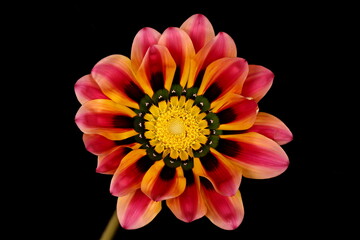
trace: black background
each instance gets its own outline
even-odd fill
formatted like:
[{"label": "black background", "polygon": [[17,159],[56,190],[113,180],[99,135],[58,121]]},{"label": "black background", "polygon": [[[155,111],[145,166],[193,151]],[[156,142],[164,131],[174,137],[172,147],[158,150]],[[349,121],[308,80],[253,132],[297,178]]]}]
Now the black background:
[{"label": "black background", "polygon": [[345,98],[338,86],[340,81],[335,71],[341,54],[346,44],[338,42],[335,37],[345,35],[347,23],[343,17],[341,23],[338,16],[347,12],[335,6],[317,5],[301,2],[289,4],[258,3],[246,4],[240,2],[235,5],[222,1],[215,4],[207,3],[198,6],[181,2],[151,3],[85,4],[55,4],[35,7],[37,11],[27,11],[16,30],[19,36],[22,58],[15,56],[23,65],[31,66],[25,73],[24,90],[31,95],[22,99],[20,106],[31,109],[30,114],[21,114],[20,125],[31,124],[26,133],[22,130],[18,137],[25,148],[23,158],[26,178],[15,189],[17,216],[10,221],[13,226],[22,226],[23,231],[13,231],[14,236],[33,235],[41,239],[98,239],[116,207],[116,198],[109,193],[110,176],[95,173],[96,157],[85,150],[82,141],[82,134],[73,121],[80,104],[76,100],[73,88],[76,81],[84,75],[89,73],[96,62],[111,54],[122,54],[129,57],[133,36],[143,27],[151,27],[161,32],[170,26],[179,26],[192,14],[201,13],[208,17],[217,33],[223,31],[229,34],[237,44],[238,56],[246,59],[249,63],[265,66],[274,72],[275,76],[272,88],[259,104],[260,110],[273,114],[285,122],[294,134],[294,140],[283,147],[290,159],[290,165],[287,171],[278,177],[266,180],[243,179],[240,189],[245,207],[245,218],[238,229],[231,231],[222,230],[215,226],[205,217],[192,223],[183,223],[174,216],[164,204],[161,212],[149,225],[137,230],[119,229],[115,239],[132,239],[144,236],[151,239],[196,238],[204,236],[240,239],[291,239],[295,237],[324,236],[345,236],[351,210],[348,202],[351,182],[347,170],[352,163],[341,148],[344,140],[336,136],[345,126],[340,122],[345,111],[340,104]]}]

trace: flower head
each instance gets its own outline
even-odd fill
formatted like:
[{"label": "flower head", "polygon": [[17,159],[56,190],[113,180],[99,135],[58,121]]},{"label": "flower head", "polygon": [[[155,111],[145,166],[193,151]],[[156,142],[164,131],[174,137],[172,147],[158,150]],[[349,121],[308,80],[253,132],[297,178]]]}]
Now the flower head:
[{"label": "flower head", "polygon": [[75,91],[78,99],[82,105],[75,117],[76,123],[84,135],[83,139],[87,150],[98,156],[97,173],[113,174],[110,189],[111,193],[118,197],[117,213],[120,224],[127,229],[139,228],[149,223],[161,209],[162,199],[178,219],[188,223],[204,216],[219,227],[225,229],[235,229],[241,224],[244,212],[239,187],[242,177],[261,179],[274,177],[285,171],[288,165],[288,157],[280,146],[292,140],[292,134],[285,124],[273,115],[259,111],[258,103],[270,88],[274,76],[271,71],[261,66],[248,64],[246,60],[238,57],[235,43],[228,34],[221,32],[216,35],[210,22],[204,15],[196,14],[185,21],[180,28],[170,27],[161,34],[157,31],[148,27],[141,29],[134,38],[131,51],[131,58],[121,55],[112,55],[104,58],[95,65],[90,74],[79,79],[75,85]]}]

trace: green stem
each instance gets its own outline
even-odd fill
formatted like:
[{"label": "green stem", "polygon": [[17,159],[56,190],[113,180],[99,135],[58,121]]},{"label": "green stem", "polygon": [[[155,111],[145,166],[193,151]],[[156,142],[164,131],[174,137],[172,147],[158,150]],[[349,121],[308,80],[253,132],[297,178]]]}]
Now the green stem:
[{"label": "green stem", "polygon": [[117,218],[117,214],[116,211],[115,211],[112,216],[107,225],[100,239],[101,240],[109,240],[113,239],[114,235],[115,235],[116,231],[119,227],[119,223]]}]

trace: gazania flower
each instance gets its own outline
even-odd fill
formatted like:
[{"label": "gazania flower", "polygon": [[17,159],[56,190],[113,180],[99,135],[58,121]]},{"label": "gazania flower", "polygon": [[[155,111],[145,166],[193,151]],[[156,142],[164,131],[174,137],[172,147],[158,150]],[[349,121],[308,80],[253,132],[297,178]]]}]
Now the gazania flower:
[{"label": "gazania flower", "polygon": [[112,55],[104,58],[95,65],[90,74],[79,79],[75,86],[76,95],[82,105],[76,115],[76,123],[84,134],[83,139],[87,150],[98,156],[97,172],[113,175],[109,192],[118,197],[117,210],[118,219],[122,227],[128,229],[139,228],[151,222],[161,209],[163,201],[179,220],[190,222],[205,216],[214,224],[223,229],[236,229],[243,220],[244,210],[239,188],[242,176],[249,178],[261,179],[275,177],[286,170],[289,163],[287,155],[280,146],[292,140],[292,134],[283,122],[271,114],[259,112],[258,103],[270,88],[274,77],[273,73],[264,67],[256,65],[249,65],[245,59],[238,57],[235,43],[228,34],[221,32],[215,35],[212,25],[204,15],[196,14],[187,19],[180,27],[169,27],[161,34],[157,31],[148,27],[141,29],[134,38],[130,58],[122,55]]}]

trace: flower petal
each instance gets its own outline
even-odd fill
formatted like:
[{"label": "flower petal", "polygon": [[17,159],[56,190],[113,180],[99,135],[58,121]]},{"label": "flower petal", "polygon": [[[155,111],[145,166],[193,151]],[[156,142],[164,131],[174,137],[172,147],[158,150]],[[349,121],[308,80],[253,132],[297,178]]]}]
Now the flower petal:
[{"label": "flower petal", "polygon": [[98,134],[103,136],[111,140],[122,140],[135,135],[138,133],[133,129],[133,121],[132,117],[136,115],[132,110],[124,106],[107,99],[97,99],[95,100],[89,101],[82,105],[76,115],[75,118],[76,123],[80,130],[87,134]]},{"label": "flower petal", "polygon": [[132,147],[136,144],[134,139],[131,137],[123,140],[117,141],[111,140],[97,134],[84,134],[83,137],[84,144],[86,149],[90,152],[96,155],[99,155],[107,152],[112,149],[121,145],[122,146]]},{"label": "flower petal", "polygon": [[250,128],[254,123],[257,117],[258,107],[257,103],[253,100],[249,99],[237,94],[232,94],[232,97],[229,93],[229,98],[224,104],[217,107],[213,109],[213,112],[216,113],[220,121],[220,125],[218,129],[223,130],[245,130]]},{"label": "flower petal", "polygon": [[227,34],[223,32],[219,32],[217,36],[207,43],[196,55],[192,63],[192,67],[190,72],[189,79],[187,86],[189,88],[196,86],[200,86],[205,70],[209,64],[221,58],[229,57],[232,58],[236,57],[237,53],[236,46],[234,40]]},{"label": "flower petal", "polygon": [[101,60],[96,64],[92,70],[91,74],[92,76],[99,86],[104,94],[114,101],[133,108],[139,108],[138,101],[143,97],[144,93],[140,85],[133,74],[131,67],[131,63],[130,59],[124,56],[120,55],[111,55]]},{"label": "flower petal", "polygon": [[142,193],[140,189],[132,192],[125,196],[118,198],[117,205],[117,213],[119,222],[121,226],[125,229],[135,229],[140,228],[146,225],[152,221],[161,210],[161,202],[156,202],[152,200]]},{"label": "flower petal", "polygon": [[241,95],[248,97],[252,97],[256,102],[259,102],[264,96],[268,91],[273,83],[274,75],[270,70],[264,67],[256,65],[249,65],[249,72],[247,77],[244,83]]},{"label": "flower petal", "polygon": [[232,196],[224,196],[215,191],[211,183],[205,178],[201,178],[201,189],[202,195],[205,200],[207,208],[207,212],[206,215],[212,223],[221,228],[227,230],[232,230],[237,228],[241,223],[243,219],[244,215],[244,209],[242,199],[239,190],[237,190],[236,194]]},{"label": "flower petal", "polygon": [[206,214],[206,207],[204,201],[201,196],[200,191],[200,182],[198,176],[194,175],[193,171],[189,170],[188,171],[184,171],[184,175],[186,179],[186,187],[184,191],[180,196],[166,200],[167,205],[169,208],[177,218],[185,222],[189,222],[193,221],[202,217]]},{"label": "flower petal", "polygon": [[199,168],[194,168],[195,174],[205,177],[210,180],[216,191],[221,194],[225,196],[233,196],[239,188],[241,180],[242,174],[242,170],[237,166],[231,163],[231,161],[226,158],[216,150],[210,147],[210,152],[203,157],[194,159],[194,164],[202,167],[199,172]]},{"label": "flower petal", "polygon": [[243,176],[249,178],[262,179],[276,177],[286,170],[289,164],[289,161],[287,156],[283,149],[274,141],[258,133],[252,132],[248,133],[229,135],[220,135],[220,139],[217,150],[228,158],[232,160],[232,162],[239,166],[243,169]]},{"label": "flower petal", "polygon": [[134,38],[131,50],[131,58],[132,68],[136,71],[139,67],[149,47],[153,45],[157,44],[158,41],[161,35],[159,32],[154,29],[149,27],[145,27],[138,32]]},{"label": "flower petal", "polygon": [[114,173],[119,166],[122,160],[132,149],[128,147],[116,147],[116,148],[108,152],[98,156],[98,164],[96,170],[96,172],[106,174],[114,174]]},{"label": "flower petal", "polygon": [[145,92],[151,97],[157,90],[165,88],[169,91],[175,74],[176,68],[176,64],[169,51],[165,46],[158,45],[154,45],[150,46],[144,57],[143,61],[140,66],[137,73],[137,77],[143,86]]},{"label": "flower petal", "polygon": [[100,135],[96,134],[84,134],[83,137],[83,141],[86,149],[90,152],[96,155],[99,155],[108,151],[116,147],[117,147],[117,145],[115,141],[108,139]]},{"label": "flower petal", "polygon": [[212,25],[210,22],[204,15],[200,14],[195,14],[190,17],[182,24],[180,28],[184,30],[190,37],[192,41],[195,48],[196,53],[197,52],[203,47],[212,39],[215,37],[215,33]]},{"label": "flower petal", "polygon": [[261,134],[277,142],[278,144],[283,145],[289,142],[293,139],[293,135],[289,129],[281,120],[274,116],[270,114],[263,112],[259,112],[256,119],[254,124],[251,128],[246,131],[249,132],[256,132]]},{"label": "flower petal", "polygon": [[195,56],[195,52],[194,47],[190,38],[186,33],[186,32],[178,28],[170,27],[164,31],[159,40],[158,44],[166,46],[174,60],[177,66],[176,72],[173,80],[172,84],[179,84],[183,87],[185,87],[189,72],[190,68],[190,60]]},{"label": "flower petal", "polygon": [[121,164],[117,169],[112,179],[110,187],[110,191],[112,195],[119,196],[123,196],[141,187],[141,182],[145,174],[153,164],[155,162],[147,157],[145,149],[137,149],[130,152],[121,160]]},{"label": "flower petal", "polygon": [[227,99],[219,101],[224,97],[233,93],[240,93],[248,71],[248,65],[245,59],[239,58],[222,58],[215,61],[208,66],[204,74],[204,76],[198,91],[198,95],[205,95],[211,104],[212,109],[220,102],[227,102]]},{"label": "flower petal", "polygon": [[164,161],[156,161],[154,165],[148,170],[143,179],[141,185],[141,190],[154,201],[159,201],[168,199],[176,197],[183,193],[185,189],[186,183],[186,179],[184,178],[183,171],[181,167],[175,168],[171,168],[165,165]]},{"label": "flower petal", "polygon": [[81,78],[76,82],[74,87],[76,96],[79,102],[82,104],[90,100],[97,99],[109,99],[101,90],[97,83],[96,82],[89,73],[88,75],[86,75]]}]

